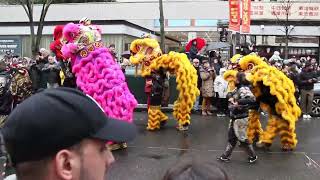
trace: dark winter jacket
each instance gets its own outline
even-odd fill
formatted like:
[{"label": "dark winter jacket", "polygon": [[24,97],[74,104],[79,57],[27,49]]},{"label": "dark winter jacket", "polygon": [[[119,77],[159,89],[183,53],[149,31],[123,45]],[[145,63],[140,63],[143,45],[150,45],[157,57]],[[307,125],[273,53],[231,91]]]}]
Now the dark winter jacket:
[{"label": "dark winter jacket", "polygon": [[228,95],[229,99],[232,97],[237,104],[237,105],[232,104],[234,103],[229,102],[230,118],[233,119],[237,119],[244,118],[248,117],[249,111],[249,109],[252,109],[256,107],[257,105],[255,98],[255,97],[248,86],[242,86],[238,87],[232,92]]},{"label": "dark winter jacket", "polygon": [[197,82],[197,86],[199,90],[201,90],[202,84],[202,80],[200,74],[200,67],[195,67],[195,68],[197,71],[198,78]]},{"label": "dark winter jacket", "polygon": [[313,90],[314,86],[314,82],[315,84],[318,80],[317,79],[320,75],[320,71],[312,71],[310,72],[306,71],[302,71],[299,75],[297,80],[299,88],[299,89],[304,90]]},{"label": "dark winter jacket", "polygon": [[198,58],[200,60],[198,57],[200,57],[198,55],[198,51],[196,47],[197,46],[192,45],[189,52],[190,59],[192,59],[192,60],[196,58]]},{"label": "dark winter jacket", "polygon": [[166,77],[164,73],[161,71],[157,71],[159,72],[152,73],[152,85],[150,99],[150,105],[154,105],[155,106],[161,105],[162,98],[164,86],[164,82]]},{"label": "dark winter jacket", "polygon": [[152,76],[152,87],[151,94],[158,95],[162,95],[164,82],[165,78],[165,76],[163,74],[159,73],[153,73]]},{"label": "dark winter jacket", "polygon": [[38,83],[39,81],[38,89],[45,89],[47,88],[48,74],[46,72],[42,71],[42,70],[47,62],[47,59],[45,59],[41,60],[37,61],[37,62],[36,66],[39,71],[39,79]]},{"label": "dark winter jacket", "polygon": [[298,79],[299,73],[295,72],[290,72],[289,71],[288,76],[294,83],[296,87],[298,83]]},{"label": "dark winter jacket", "polygon": [[214,68],[216,75],[220,75],[219,74],[221,68],[221,65],[218,63],[213,63],[212,65]]},{"label": "dark winter jacket", "polygon": [[288,77],[293,81],[295,88],[295,96],[298,101],[299,95],[299,93],[300,89],[299,91],[298,79],[299,73],[297,72],[292,72],[292,71],[288,73]]},{"label": "dark winter jacket", "polygon": [[32,84],[32,91],[33,93],[37,92],[38,88],[39,90],[40,82],[40,78],[41,72],[36,63],[35,63],[33,64],[32,64],[29,70],[30,80],[31,78]]},{"label": "dark winter jacket", "polygon": [[47,82],[51,84],[58,83],[60,84],[60,78],[59,74],[61,69],[59,64],[55,63],[50,64],[49,62],[48,64],[46,64],[42,70],[43,71],[47,73]]}]

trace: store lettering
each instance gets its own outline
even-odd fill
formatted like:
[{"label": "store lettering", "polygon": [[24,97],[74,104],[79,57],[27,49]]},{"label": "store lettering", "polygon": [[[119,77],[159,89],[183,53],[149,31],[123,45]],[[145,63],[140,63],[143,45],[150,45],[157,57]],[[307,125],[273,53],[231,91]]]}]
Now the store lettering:
[{"label": "store lettering", "polygon": [[17,45],[0,45],[0,48],[17,48],[19,46]]}]

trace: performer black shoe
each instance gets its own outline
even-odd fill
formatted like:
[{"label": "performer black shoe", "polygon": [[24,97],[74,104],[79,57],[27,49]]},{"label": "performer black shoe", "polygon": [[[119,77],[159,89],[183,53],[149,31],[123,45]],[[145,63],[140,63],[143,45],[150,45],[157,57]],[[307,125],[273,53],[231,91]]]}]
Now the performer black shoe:
[{"label": "performer black shoe", "polygon": [[167,124],[167,120],[162,121],[160,123],[160,127],[162,128]]},{"label": "performer black shoe", "polygon": [[217,160],[225,162],[230,162],[230,158],[223,155],[219,156],[221,157],[217,157]]},{"label": "performer black shoe", "polygon": [[250,164],[252,163],[255,163],[257,161],[258,157],[259,156],[252,156],[254,157],[250,157],[249,156],[248,161]]}]

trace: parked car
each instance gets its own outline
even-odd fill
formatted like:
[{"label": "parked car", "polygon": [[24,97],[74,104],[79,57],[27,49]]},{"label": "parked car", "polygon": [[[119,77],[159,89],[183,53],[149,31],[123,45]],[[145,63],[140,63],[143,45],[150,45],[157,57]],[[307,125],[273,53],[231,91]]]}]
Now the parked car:
[{"label": "parked car", "polygon": [[311,115],[314,117],[320,117],[320,82],[316,83],[314,85],[314,95],[312,107],[312,111]]}]

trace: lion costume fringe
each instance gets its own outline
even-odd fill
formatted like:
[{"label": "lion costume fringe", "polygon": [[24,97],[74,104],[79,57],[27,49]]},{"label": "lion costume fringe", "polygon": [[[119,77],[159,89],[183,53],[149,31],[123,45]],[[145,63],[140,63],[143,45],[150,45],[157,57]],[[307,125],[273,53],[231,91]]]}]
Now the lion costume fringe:
[{"label": "lion costume fringe", "polygon": [[[178,99],[174,102],[173,113],[174,118],[178,121],[178,130],[187,130],[187,128],[190,124],[190,113],[193,106],[195,102],[196,98],[200,93],[197,87],[197,74],[196,70],[190,62],[186,55],[181,53],[171,52],[168,54],[163,54],[157,41],[153,39],[149,38],[144,38],[142,39],[138,39],[132,42],[130,49],[133,54],[130,58],[130,61],[135,65],[142,65],[139,74],[143,77],[150,76],[153,72],[157,72],[161,68],[168,71],[172,74],[176,74],[177,89],[179,93]],[[159,106],[151,106],[148,110],[148,130],[155,130],[160,129],[162,123],[168,119],[166,115],[162,113]]]},{"label": "lion costume fringe", "polygon": [[269,113],[268,123],[265,132],[262,128],[259,119],[261,114],[256,110],[250,110],[247,133],[249,141],[252,142],[256,137],[260,138],[258,143],[268,147],[272,145],[274,137],[279,134],[283,150],[293,150],[298,143],[295,131],[295,124],[301,114],[301,110],[298,106],[294,95],[295,89],[293,82],[283,73],[274,67],[270,66],[259,57],[255,55],[248,55],[240,58],[240,56],[234,57],[232,63],[237,64],[236,69],[230,70],[225,73],[224,77],[229,83],[230,92],[234,88],[235,78],[237,71],[243,71],[247,73],[247,78],[252,84],[253,92],[256,97],[258,102],[260,102],[260,108]]}]

